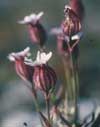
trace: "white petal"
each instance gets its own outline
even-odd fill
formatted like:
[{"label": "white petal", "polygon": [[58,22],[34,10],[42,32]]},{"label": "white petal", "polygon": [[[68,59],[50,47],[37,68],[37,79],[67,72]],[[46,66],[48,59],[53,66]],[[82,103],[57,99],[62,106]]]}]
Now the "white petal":
[{"label": "white petal", "polygon": [[45,57],[46,62],[50,61],[49,60],[52,56],[52,52],[49,52]]},{"label": "white petal", "polygon": [[39,20],[44,14],[44,12],[41,12],[37,14],[37,20]]},{"label": "white petal", "polygon": [[47,55],[44,51],[42,54],[41,52],[41,63],[46,64],[52,56],[52,52],[49,52]]},{"label": "white petal", "polygon": [[33,66],[37,65],[37,62],[35,60],[33,63],[32,59],[28,59],[26,56],[25,59],[24,63],[27,65]]},{"label": "white petal", "polygon": [[33,67],[34,65],[34,63],[30,61],[26,61],[24,62],[27,66],[28,65]]},{"label": "white petal", "polygon": [[25,62],[33,62],[32,59],[27,59],[29,58],[25,57]]},{"label": "white petal", "polygon": [[20,24],[25,24],[27,23],[23,20],[17,22]]},{"label": "white petal", "polygon": [[34,63],[34,65],[46,64],[52,56],[52,52],[50,52],[47,54],[44,52],[40,53],[42,52],[38,51],[37,54],[36,60],[32,63]]},{"label": "white petal", "polygon": [[46,53],[42,52],[44,53],[41,53],[41,63],[45,64],[46,62]]},{"label": "white petal", "polygon": [[46,53],[44,52],[42,52],[41,55],[41,59],[45,58],[46,57]]},{"label": "white petal", "polygon": [[72,8],[68,5],[65,5],[65,9],[70,9]]},{"label": "white petal", "polygon": [[30,51],[30,47],[26,47],[24,50],[24,53],[28,53]]},{"label": "white petal", "polygon": [[16,55],[21,56],[27,56],[31,53],[29,53],[30,49],[29,47],[25,48],[24,50],[17,53],[16,54]]},{"label": "white petal", "polygon": [[9,54],[7,57],[10,61],[14,62],[15,60],[14,56],[12,55],[13,53]]},{"label": "white petal", "polygon": [[24,19],[25,22],[30,22],[31,21],[31,17],[29,16],[25,16]]},{"label": "white petal", "polygon": [[18,21],[19,24],[25,24],[31,22],[31,20],[30,16],[26,16],[25,15],[24,20]]},{"label": "white petal", "polygon": [[74,40],[78,40],[82,37],[83,33],[84,32],[80,32],[75,35],[71,37],[73,38],[70,39]]},{"label": "white petal", "polygon": [[9,60],[11,61],[15,61],[15,57],[18,58],[20,58],[20,56],[24,56],[23,57],[31,55],[30,54],[29,50],[30,52],[30,48],[28,47],[26,48],[22,51],[15,53],[14,52],[9,54],[8,57]]},{"label": "white petal", "polygon": [[33,14],[30,14],[30,18],[34,18],[32,19],[36,18],[36,14],[35,13],[31,13]]},{"label": "white petal", "polygon": [[40,61],[41,55],[40,57],[41,54],[39,50],[37,53],[36,61]]},{"label": "white petal", "polygon": [[36,13],[35,15],[34,13],[30,15],[31,22],[32,21],[37,21],[37,18]]}]

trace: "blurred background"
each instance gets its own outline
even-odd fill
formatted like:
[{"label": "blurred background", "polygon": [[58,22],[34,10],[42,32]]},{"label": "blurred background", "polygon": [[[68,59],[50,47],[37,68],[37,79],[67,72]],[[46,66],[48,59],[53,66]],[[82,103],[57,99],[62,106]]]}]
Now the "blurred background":
[{"label": "blurred background", "polygon": [[[17,75],[14,69],[13,64],[11,64],[7,58],[7,55],[11,52],[19,51],[24,49],[25,47],[29,46],[31,47],[31,51],[33,54],[33,59],[35,59],[36,51],[37,51],[37,47],[36,45],[32,45],[30,39],[28,35],[26,26],[17,24],[17,21],[23,19],[24,16],[32,13],[35,12],[37,13],[41,11],[44,11],[45,15],[43,17],[41,21],[48,32],[49,32],[52,27],[54,27],[59,26],[64,16],[63,12],[64,6],[64,5],[68,3],[68,0],[1,0],[0,3],[0,127],[23,127],[23,123],[26,122],[28,123],[30,127],[35,123],[33,114],[35,114],[34,109],[33,99],[31,94],[29,90],[25,87],[25,82],[20,79]],[[99,103],[100,89],[100,34],[99,36],[100,30],[100,0],[83,0],[83,1],[85,8],[86,14],[84,22],[84,29],[83,27],[84,34],[83,38],[80,43],[80,55],[79,59],[80,71],[79,70],[80,76],[80,97],[83,101],[85,99],[94,100],[98,100],[95,102]],[[62,81],[63,79],[63,68],[62,64],[57,56],[56,44],[56,40],[54,37],[50,36],[46,44],[48,52],[51,49],[54,53],[54,55],[51,61],[50,60],[51,64],[55,69],[57,72],[59,78],[60,76]],[[60,63],[57,65],[58,61]],[[84,102],[84,106],[85,104],[87,102]]]}]

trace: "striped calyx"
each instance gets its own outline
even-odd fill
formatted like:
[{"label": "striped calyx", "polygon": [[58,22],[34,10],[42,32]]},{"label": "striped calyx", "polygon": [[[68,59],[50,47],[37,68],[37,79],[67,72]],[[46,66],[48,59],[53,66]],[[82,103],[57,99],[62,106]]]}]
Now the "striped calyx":
[{"label": "striped calyx", "polygon": [[34,66],[34,71],[33,80],[36,88],[43,91],[44,93],[49,94],[49,92],[53,90],[55,87],[56,81],[57,79],[55,71],[49,66],[47,64],[44,64],[40,65]]},{"label": "striped calyx", "polygon": [[24,80],[27,80],[32,83],[32,76],[34,71],[34,67],[29,65],[25,63],[25,57],[26,57],[31,53],[29,52],[30,48],[28,46],[27,48],[20,52],[14,53],[16,52],[10,53],[8,57],[10,61],[14,62],[15,64],[16,73]]},{"label": "striped calyx", "polygon": [[81,23],[79,18],[76,14],[72,9],[71,7],[66,5],[65,8],[64,12],[65,14],[65,18],[61,25],[61,28],[63,32],[63,37],[59,37],[58,40],[58,49],[60,49],[61,53],[64,53],[62,54],[66,55],[66,53],[72,53],[72,51],[74,55],[75,53],[75,57],[77,57],[79,53],[78,49],[78,45],[79,41],[83,34],[81,30],[82,28]]},{"label": "striped calyx", "polygon": [[24,63],[24,59],[16,59],[15,62],[15,68],[17,73],[23,80],[27,80],[32,83],[32,76],[34,71],[34,67],[27,65]]},{"label": "striped calyx", "polygon": [[72,9],[67,7],[67,9],[66,7],[64,13],[65,11],[65,20],[63,21],[61,26],[65,35],[70,36],[72,36],[79,32],[81,29],[81,24],[79,19]]}]

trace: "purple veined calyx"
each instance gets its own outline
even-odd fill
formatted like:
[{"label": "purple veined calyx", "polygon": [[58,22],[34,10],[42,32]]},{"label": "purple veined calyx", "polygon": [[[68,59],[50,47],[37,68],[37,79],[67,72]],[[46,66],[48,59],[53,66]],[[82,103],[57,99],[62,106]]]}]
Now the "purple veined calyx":
[{"label": "purple veined calyx", "polygon": [[43,91],[43,93],[49,94],[50,90],[54,88],[56,83],[57,78],[56,75],[56,74],[52,67],[51,67],[47,64],[50,59],[52,56],[52,52],[47,53],[38,51],[37,54],[36,60],[31,63],[32,62],[25,62],[25,64],[32,66],[34,66],[34,68],[33,81],[35,85],[35,88]]},{"label": "purple veined calyx", "polygon": [[30,56],[31,55],[30,52],[30,48],[28,47],[22,51],[18,52],[13,52],[8,55],[8,59],[13,62],[14,62],[15,66],[16,73],[24,80],[27,80],[32,83],[32,79],[34,68],[32,66],[25,64],[25,61],[26,57]]}]

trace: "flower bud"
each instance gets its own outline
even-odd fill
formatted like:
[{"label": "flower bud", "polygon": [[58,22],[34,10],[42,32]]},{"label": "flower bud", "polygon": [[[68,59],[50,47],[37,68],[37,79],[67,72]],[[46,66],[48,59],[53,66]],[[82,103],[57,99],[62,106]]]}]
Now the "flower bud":
[{"label": "flower bud", "polygon": [[[61,27],[63,31],[64,41],[61,42],[66,42],[67,46],[67,50],[65,51],[69,52],[73,52],[74,55],[75,53],[75,58],[77,57],[79,52],[78,45],[80,39],[82,35],[81,28],[82,28],[79,17],[75,14],[75,12],[70,8],[72,7],[66,6],[65,7],[65,11],[64,9],[65,15],[65,20],[62,22]],[[66,39],[66,37],[68,38],[69,36],[69,39]]]},{"label": "flower bud", "polygon": [[79,19],[76,15],[72,10],[73,9],[68,9],[66,13],[65,11],[65,20],[62,22],[61,27],[65,35],[69,36],[70,37],[74,35],[80,31],[81,29],[81,24]]},{"label": "flower bud", "polygon": [[44,93],[49,94],[50,90],[54,90],[53,89],[55,86],[57,78],[56,75],[55,71],[49,66],[45,64],[40,65],[34,66],[34,71],[33,80],[36,88],[42,90]]},{"label": "flower bud", "polygon": [[29,15],[30,16],[25,16],[24,19],[18,22],[20,24],[24,24],[28,25],[28,29],[29,33],[32,43],[36,43],[39,44],[39,45],[42,49],[46,41],[47,37],[46,31],[45,30],[43,26],[40,22],[40,20],[44,13],[42,12],[41,12],[37,14],[34,13]]}]

